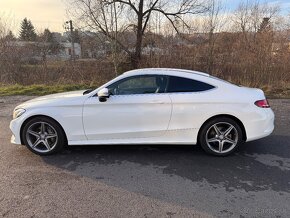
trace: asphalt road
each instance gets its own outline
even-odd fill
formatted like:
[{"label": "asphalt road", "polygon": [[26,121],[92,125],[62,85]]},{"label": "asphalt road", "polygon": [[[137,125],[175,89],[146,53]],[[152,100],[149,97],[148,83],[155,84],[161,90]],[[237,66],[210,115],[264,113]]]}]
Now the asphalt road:
[{"label": "asphalt road", "polygon": [[290,217],[290,100],[270,100],[276,115],[276,129],[272,135],[264,139],[244,144],[234,155],[224,158],[220,158],[206,155],[198,146],[96,146],[74,147],[54,156],[42,157],[35,155],[23,146],[12,145],[9,141],[11,134],[8,128],[13,107],[22,101],[29,99],[29,97],[16,97],[0,97],[0,216],[7,217],[131,217],[276,217]]}]

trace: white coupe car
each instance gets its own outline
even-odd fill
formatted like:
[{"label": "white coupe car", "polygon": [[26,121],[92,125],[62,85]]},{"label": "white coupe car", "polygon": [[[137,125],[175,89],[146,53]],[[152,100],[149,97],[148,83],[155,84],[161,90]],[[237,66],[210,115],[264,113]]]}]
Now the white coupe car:
[{"label": "white coupe car", "polygon": [[204,73],[177,69],[140,69],[127,72],[110,81],[95,90],[79,91],[50,95],[33,99],[15,107],[10,127],[13,133],[11,142],[17,144],[24,144],[33,152],[40,155],[52,154],[61,149],[66,145],[145,144],[194,144],[199,143],[205,151],[213,155],[224,156],[233,152],[242,142],[255,140],[270,135],[274,128],[274,115],[268,103],[262,90],[237,86]]}]

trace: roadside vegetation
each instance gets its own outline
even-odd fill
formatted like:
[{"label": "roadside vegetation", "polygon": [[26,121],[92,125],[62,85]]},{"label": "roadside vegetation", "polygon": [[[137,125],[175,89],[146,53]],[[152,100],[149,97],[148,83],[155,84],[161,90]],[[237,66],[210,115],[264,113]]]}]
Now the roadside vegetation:
[{"label": "roadside vegetation", "polygon": [[[98,87],[97,85],[76,84],[72,85],[22,85],[16,84],[18,85],[1,85],[0,88],[0,96],[26,95],[29,96],[40,96],[57,93],[72,91],[81,90],[94,89]],[[268,87],[261,87],[265,93],[265,95],[269,98],[290,98],[290,85],[281,88],[266,86]]]},{"label": "roadside vegetation", "polygon": [[66,43],[74,41],[79,43],[82,51],[80,57],[72,57],[70,61],[61,59],[62,43],[58,42],[50,30],[46,29],[41,33],[37,34],[30,19],[23,19],[18,37],[11,32],[11,20],[0,16],[0,95],[14,95],[19,94],[38,95],[96,87],[130,69],[158,67],[188,69],[206,72],[239,85],[260,88],[270,97],[290,98],[290,15],[285,14],[278,5],[257,1],[240,0],[240,5],[229,13],[222,0],[207,0],[203,1],[195,0],[170,1],[162,0],[148,1],[140,0],[132,2],[127,0],[118,1],[102,0],[93,1],[87,0],[66,0],[70,5],[68,9],[73,20],[81,29],[82,25],[90,30],[86,32],[74,30]]},{"label": "roadside vegetation", "polygon": [[91,87],[88,85],[78,84],[80,85],[30,85],[26,86],[22,85],[4,85],[0,86],[0,96],[22,95],[35,96],[39,96],[56,93],[72,91],[79,90],[85,90],[90,89],[96,87]]}]

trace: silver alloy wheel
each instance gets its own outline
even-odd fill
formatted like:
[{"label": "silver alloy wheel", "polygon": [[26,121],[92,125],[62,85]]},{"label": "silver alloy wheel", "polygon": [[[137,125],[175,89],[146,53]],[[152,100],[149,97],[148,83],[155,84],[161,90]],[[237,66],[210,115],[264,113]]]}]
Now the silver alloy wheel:
[{"label": "silver alloy wheel", "polygon": [[57,144],[58,140],[58,137],[57,132],[53,126],[46,122],[36,122],[34,123],[28,127],[26,134],[26,139],[30,147],[34,150],[41,153],[46,153],[54,149]]},{"label": "silver alloy wheel", "polygon": [[236,128],[231,124],[227,122],[221,122],[213,124],[207,131],[206,134],[206,142],[209,148],[216,153],[220,153],[221,154],[226,153],[234,149],[236,146],[238,142],[238,132]]}]

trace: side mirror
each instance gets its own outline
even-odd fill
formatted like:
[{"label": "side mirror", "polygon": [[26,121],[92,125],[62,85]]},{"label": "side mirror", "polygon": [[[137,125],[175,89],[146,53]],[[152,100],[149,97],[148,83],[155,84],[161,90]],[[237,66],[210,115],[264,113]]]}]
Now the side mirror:
[{"label": "side mirror", "polygon": [[110,95],[109,94],[109,90],[106,88],[101,88],[103,89],[99,90],[97,94],[100,102],[104,102],[107,101],[107,97],[108,99]]}]

